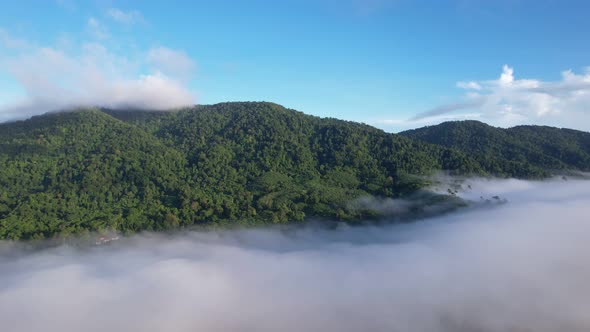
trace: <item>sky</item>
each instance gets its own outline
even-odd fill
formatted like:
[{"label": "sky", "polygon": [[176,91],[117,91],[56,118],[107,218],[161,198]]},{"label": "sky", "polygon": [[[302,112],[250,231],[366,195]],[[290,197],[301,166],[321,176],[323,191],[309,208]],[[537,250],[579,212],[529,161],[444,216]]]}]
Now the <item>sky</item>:
[{"label": "sky", "polygon": [[590,130],[590,44],[588,40],[590,3],[586,1],[522,0],[450,0],[446,1],[404,0],[190,1],[24,0],[2,3],[0,13],[0,122],[21,119],[53,110],[82,106],[167,110],[194,104],[210,104],[228,101],[271,101],[309,114],[363,122],[393,132],[451,120],[474,119],[504,127],[522,124],[539,124]]}]

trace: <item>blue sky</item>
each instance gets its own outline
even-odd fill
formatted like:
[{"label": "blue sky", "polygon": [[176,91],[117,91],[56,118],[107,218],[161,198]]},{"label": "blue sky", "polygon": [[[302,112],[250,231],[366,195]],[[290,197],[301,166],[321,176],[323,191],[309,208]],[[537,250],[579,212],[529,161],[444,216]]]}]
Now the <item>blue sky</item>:
[{"label": "blue sky", "polygon": [[276,102],[307,113],[365,122],[392,131],[456,119],[472,118],[503,126],[534,122],[590,130],[590,70],[590,44],[588,40],[590,3],[586,1],[468,0],[431,1],[392,0],[238,1],[104,1],[46,0],[3,3],[0,12],[0,120],[22,118],[56,108],[87,104],[163,109],[190,103],[208,104],[226,101],[263,100]]}]

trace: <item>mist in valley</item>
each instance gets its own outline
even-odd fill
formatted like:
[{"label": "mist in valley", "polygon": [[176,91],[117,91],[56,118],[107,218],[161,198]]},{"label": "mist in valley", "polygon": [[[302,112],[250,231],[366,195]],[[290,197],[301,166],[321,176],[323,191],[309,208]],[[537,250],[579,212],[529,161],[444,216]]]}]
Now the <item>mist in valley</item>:
[{"label": "mist in valley", "polygon": [[[590,277],[590,184],[582,180],[556,180],[541,182],[475,179],[464,183],[455,195],[472,202],[469,207],[418,222],[375,226],[351,226],[340,224],[332,229],[316,226],[264,228],[191,232],[175,234],[143,234],[119,240],[109,245],[83,248],[64,245],[33,252],[20,243],[0,243],[0,319],[3,331],[382,331],[584,331],[590,330],[590,287],[586,284]],[[371,204],[388,210],[405,209],[408,203],[382,200]]]}]

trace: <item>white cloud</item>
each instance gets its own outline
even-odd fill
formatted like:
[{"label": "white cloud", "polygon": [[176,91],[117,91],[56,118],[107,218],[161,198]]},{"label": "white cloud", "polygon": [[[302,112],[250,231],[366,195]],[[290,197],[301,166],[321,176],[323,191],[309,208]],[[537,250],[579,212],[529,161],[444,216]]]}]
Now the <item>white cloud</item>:
[{"label": "white cloud", "polygon": [[185,52],[170,49],[165,47],[157,47],[150,50],[148,54],[148,60],[151,65],[167,75],[171,75],[177,77],[190,77],[195,69],[195,64]]},{"label": "white cloud", "polygon": [[87,27],[90,33],[97,39],[105,39],[109,38],[109,33],[106,27],[101,24],[96,18],[90,17],[87,21]]},{"label": "white cloud", "polygon": [[[538,124],[567,127],[584,130],[590,130],[590,78],[590,68],[579,74],[577,74],[570,70],[564,71],[560,80],[556,81],[544,81],[536,79],[520,79],[516,77],[514,69],[504,64],[500,77],[496,80],[464,82],[457,83],[458,87],[467,91],[463,96],[461,101],[453,104],[439,106],[430,111],[419,114],[415,118],[427,118],[433,115],[447,114],[451,116],[461,116],[453,112],[464,109],[481,114],[482,120],[494,125],[506,127],[521,124]],[[468,107],[454,107],[458,105]]]},{"label": "white cloud", "polygon": [[458,88],[469,90],[469,89],[474,90],[481,90],[481,86],[476,82],[472,81],[468,82],[458,82],[457,85]]},{"label": "white cloud", "polygon": [[[10,74],[25,92],[25,96],[19,100],[3,101],[0,105],[0,121],[26,118],[33,115],[61,109],[82,106],[100,106],[118,108],[124,107],[128,108],[161,110],[181,107],[194,104],[194,97],[185,85],[191,74],[173,72],[164,62],[160,63],[152,61],[152,54],[158,50],[148,50],[134,54],[120,54],[111,50],[102,43],[86,43],[69,45],[67,51],[54,46],[33,46],[16,50],[8,54],[0,55],[0,69]],[[182,66],[187,66],[193,62],[181,51],[167,50],[171,54],[182,54]]]},{"label": "white cloud", "polygon": [[28,42],[22,39],[13,37],[5,30],[1,28],[0,29],[0,48],[15,49],[20,49],[28,47]]},{"label": "white cloud", "polygon": [[143,16],[140,12],[136,10],[125,11],[116,8],[112,8],[107,11],[107,15],[112,19],[119,23],[128,24],[140,23],[145,21]]},{"label": "white cloud", "polygon": [[513,81],[514,83],[514,72],[513,68],[509,67],[508,65],[504,65],[503,67],[503,71],[501,75],[499,80],[500,84],[505,85],[510,85]]},{"label": "white cloud", "polygon": [[173,236],[148,234],[121,240],[111,246],[79,249],[69,246],[36,251],[0,241],[0,320],[5,331],[86,331],[91,332],[114,331],[286,331],[406,331],[439,332],[493,331],[580,332],[590,330],[590,289],[587,285],[590,274],[588,207],[590,203],[590,186],[584,181],[556,181],[541,183],[512,180],[482,181],[471,182],[472,189],[460,194],[478,200],[498,195],[509,203],[501,205],[490,204],[418,223],[378,227],[339,227],[329,230],[311,227],[191,232]]}]

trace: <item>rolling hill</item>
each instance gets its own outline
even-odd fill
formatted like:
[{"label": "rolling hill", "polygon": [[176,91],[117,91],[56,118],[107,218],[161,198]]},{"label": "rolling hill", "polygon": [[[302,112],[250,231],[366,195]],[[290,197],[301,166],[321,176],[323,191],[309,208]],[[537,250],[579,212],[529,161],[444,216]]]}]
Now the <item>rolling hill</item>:
[{"label": "rolling hill", "polygon": [[590,171],[590,133],[568,129],[564,129],[542,126],[519,126],[506,129],[493,127],[479,121],[456,121],[412,130],[400,133],[400,135],[413,139],[465,152],[477,160],[485,170],[494,175],[528,177],[532,168],[538,172],[571,170]]},{"label": "rolling hill", "polygon": [[198,224],[231,224],[282,223],[313,218],[352,220],[375,216],[378,212],[349,204],[362,196],[407,197],[428,184],[427,176],[442,169],[455,174],[495,175],[534,178],[549,176],[551,170],[589,170],[589,133],[545,127],[520,127],[504,130],[474,122],[448,123],[396,135],[362,124],[307,115],[272,103],[244,102],[200,106],[175,112],[158,112],[88,109],[37,116],[25,121],[0,124],[0,238],[21,239],[60,237],[92,231],[111,230],[126,232],[167,230]]}]

